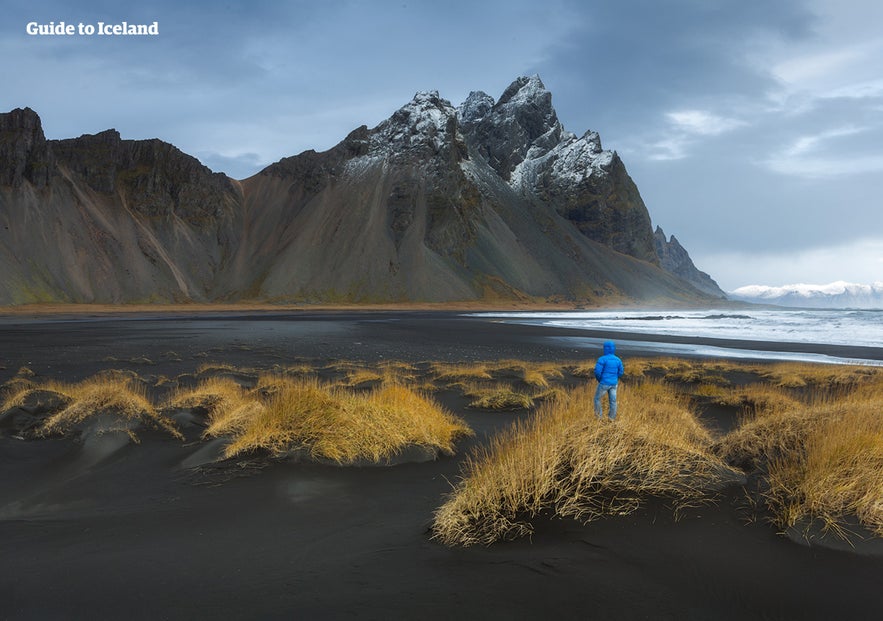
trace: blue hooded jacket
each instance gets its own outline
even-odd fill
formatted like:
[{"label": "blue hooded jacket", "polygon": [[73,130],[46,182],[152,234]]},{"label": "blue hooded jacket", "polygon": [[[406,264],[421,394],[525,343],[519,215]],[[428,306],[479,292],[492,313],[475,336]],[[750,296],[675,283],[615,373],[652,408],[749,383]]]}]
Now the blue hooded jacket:
[{"label": "blue hooded jacket", "polygon": [[596,364],[594,372],[596,380],[602,384],[614,386],[618,384],[618,380],[624,373],[624,367],[620,358],[615,355],[615,345],[613,341],[608,341],[603,344],[604,355],[599,358]]}]

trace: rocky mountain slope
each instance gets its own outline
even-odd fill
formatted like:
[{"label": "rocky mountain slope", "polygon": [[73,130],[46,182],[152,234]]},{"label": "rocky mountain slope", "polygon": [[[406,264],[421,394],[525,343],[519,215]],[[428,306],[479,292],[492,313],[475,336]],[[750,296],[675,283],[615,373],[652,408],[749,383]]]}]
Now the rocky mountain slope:
[{"label": "rocky mountain slope", "polygon": [[107,302],[237,300],[332,302],[446,301],[517,299],[570,301],[575,303],[703,301],[717,294],[661,259],[647,209],[618,155],[602,148],[596,132],[577,137],[562,128],[542,81],[537,76],[515,80],[498,100],[476,91],[457,109],[435,92],[421,93],[375,128],[359,127],[329,152],[308,151],[273,164],[249,179],[235,181],[211,170],[162,140],[124,141],[115,130],[68,140],[45,140],[37,113],[24,108],[0,116],[0,305],[39,301]]},{"label": "rocky mountain slope", "polygon": [[674,235],[668,238],[661,227],[657,226],[654,233],[656,253],[659,258],[661,267],[668,272],[678,276],[709,296],[723,299],[727,297],[716,282],[706,273],[699,270],[694,264],[688,253]]}]

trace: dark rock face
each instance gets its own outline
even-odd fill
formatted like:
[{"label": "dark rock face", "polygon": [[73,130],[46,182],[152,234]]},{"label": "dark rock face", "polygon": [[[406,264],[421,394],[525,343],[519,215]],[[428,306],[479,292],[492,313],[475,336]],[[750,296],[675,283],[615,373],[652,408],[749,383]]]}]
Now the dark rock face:
[{"label": "dark rock face", "polygon": [[660,266],[668,272],[688,282],[701,291],[712,297],[726,299],[726,294],[720,289],[718,285],[708,274],[697,269],[689,255],[673,235],[668,241],[663,230],[657,226],[654,234],[656,246],[656,251],[660,260]]},{"label": "dark rock face", "polygon": [[196,159],[182,152],[172,145],[158,140],[122,140],[116,130],[111,129],[94,135],[85,135],[75,139],[50,141],[51,148],[59,163],[80,178],[95,191],[107,194],[118,193],[126,197],[128,207],[148,218],[178,218],[193,224],[204,224],[223,217],[231,204],[238,202],[237,191],[229,178],[222,174],[213,173]]},{"label": "dark rock face", "polygon": [[459,109],[468,143],[502,178],[529,200],[552,207],[576,226],[583,235],[621,252],[657,264],[649,213],[618,155],[602,149],[599,135],[591,130],[579,138],[562,127],[551,104],[551,95],[537,76],[520,78],[511,84],[496,103],[486,94],[473,92]]},{"label": "dark rock face", "polygon": [[630,301],[700,301],[706,298],[679,275],[661,269],[646,207],[617,154],[604,150],[595,131],[578,138],[562,128],[543,83],[536,76],[513,81],[497,102],[483,92],[473,92],[458,109],[434,91],[419,94],[375,128],[359,127],[332,149],[284,158],[248,179],[234,182],[161,140],[126,141],[114,130],[67,140],[45,141],[37,114],[22,109],[0,116],[0,264],[7,277],[0,284],[0,304],[42,301],[115,302],[257,299],[275,301],[366,302],[521,299],[590,303]]},{"label": "dark rock face", "polygon": [[551,96],[537,76],[519,78],[509,86],[496,104],[487,94],[473,92],[461,107],[466,118],[464,125],[467,140],[504,181],[509,181],[513,172],[519,164],[523,162],[532,149],[546,152],[560,141],[563,129],[551,104]]},{"label": "dark rock face", "polygon": [[54,162],[43,133],[41,121],[38,115],[29,108],[13,110],[5,114],[0,114],[0,184],[19,188],[25,180],[37,188],[44,188],[48,183],[54,167]]}]

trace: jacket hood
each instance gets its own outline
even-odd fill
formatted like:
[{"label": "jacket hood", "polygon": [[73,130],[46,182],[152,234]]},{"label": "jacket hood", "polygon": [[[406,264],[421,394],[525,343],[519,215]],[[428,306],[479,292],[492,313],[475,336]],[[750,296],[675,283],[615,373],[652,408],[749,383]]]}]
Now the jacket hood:
[{"label": "jacket hood", "polygon": [[611,354],[615,353],[615,343],[612,341],[606,341],[603,346],[604,355],[605,354]]}]

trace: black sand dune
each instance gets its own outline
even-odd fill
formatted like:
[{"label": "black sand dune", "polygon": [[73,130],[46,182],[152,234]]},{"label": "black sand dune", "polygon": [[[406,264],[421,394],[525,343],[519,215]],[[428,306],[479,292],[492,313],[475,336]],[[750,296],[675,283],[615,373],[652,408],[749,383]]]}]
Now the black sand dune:
[{"label": "black sand dune", "polygon": [[[483,548],[448,549],[431,540],[427,530],[433,513],[457,476],[462,454],[511,422],[518,415],[470,410],[453,394],[440,394],[441,401],[467,420],[477,436],[461,443],[457,457],[385,467],[344,468],[306,463],[244,463],[238,468],[190,467],[206,445],[172,440],[158,433],[142,433],[138,445],[115,436],[99,441],[60,439],[25,441],[0,436],[0,619],[193,619],[197,618],[314,619],[473,619],[857,619],[876,618],[883,603],[883,556],[796,545],[763,522],[747,523],[735,489],[713,506],[690,510],[677,523],[664,503],[651,503],[634,515],[582,525],[569,520],[543,519],[532,538]],[[588,356],[585,351],[545,337],[563,332],[427,313],[328,313],[309,315],[50,320],[0,319],[0,382],[9,379],[24,365],[42,378],[81,379],[104,369],[135,369],[141,376],[191,372],[204,361],[267,367],[302,357],[319,360],[483,360],[505,358],[569,360]],[[716,411],[713,426],[727,427],[727,411]]]}]

